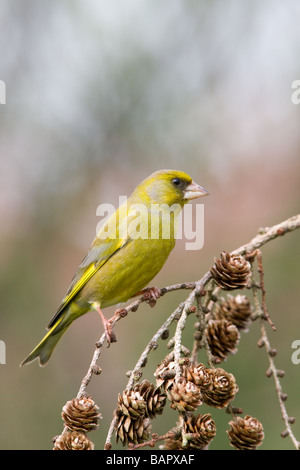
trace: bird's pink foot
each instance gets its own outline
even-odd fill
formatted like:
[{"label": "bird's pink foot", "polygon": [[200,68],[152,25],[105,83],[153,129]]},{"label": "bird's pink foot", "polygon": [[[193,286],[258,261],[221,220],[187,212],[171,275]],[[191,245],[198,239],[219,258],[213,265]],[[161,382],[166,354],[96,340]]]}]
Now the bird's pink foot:
[{"label": "bird's pink foot", "polygon": [[116,337],[112,329],[112,325],[114,320],[116,319],[115,315],[109,319],[107,319],[104,315],[102,311],[98,305],[95,305],[95,308],[98,313],[99,313],[104,329],[104,330],[108,344],[108,347],[112,342],[116,342]]}]

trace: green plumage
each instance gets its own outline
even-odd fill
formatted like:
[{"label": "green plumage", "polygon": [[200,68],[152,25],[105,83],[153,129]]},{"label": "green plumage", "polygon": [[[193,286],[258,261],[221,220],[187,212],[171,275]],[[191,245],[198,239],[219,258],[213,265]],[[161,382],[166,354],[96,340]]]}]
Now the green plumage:
[{"label": "green plumage", "polygon": [[162,268],[175,244],[176,220],[184,204],[193,198],[208,194],[201,187],[192,182],[192,178],[183,172],[172,170],[162,170],[153,174],[142,182],[135,190],[127,201],[112,215],[96,237],[79,267],[63,300],[56,314],[48,325],[49,331],[28,357],[20,365],[26,364],[39,357],[40,365],[45,365],[49,359],[58,341],[73,321],[93,308],[92,304],[98,303],[100,309],[126,301],[143,289],[156,275]]}]

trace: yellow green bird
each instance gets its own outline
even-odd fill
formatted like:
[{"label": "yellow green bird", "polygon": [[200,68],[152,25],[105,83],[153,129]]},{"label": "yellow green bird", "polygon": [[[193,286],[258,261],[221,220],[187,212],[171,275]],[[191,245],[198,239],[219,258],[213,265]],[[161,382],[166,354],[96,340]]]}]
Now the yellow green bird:
[{"label": "yellow green bird", "polygon": [[[191,200],[209,194],[206,190],[194,182],[191,177],[184,172],[175,170],[161,170],[154,173],[140,183],[129,198],[112,214],[97,235],[74,276],[66,295],[48,326],[49,331],[37,346],[21,364],[27,364],[38,358],[40,365],[45,365],[49,359],[57,343],[70,325],[75,319],[92,310],[96,310],[101,316],[108,342],[110,342],[112,333],[112,319],[106,319],[102,312],[103,308],[124,302],[141,292],[162,268],[175,245],[176,229],[176,221],[183,206]],[[149,291],[155,296],[155,289]]]}]

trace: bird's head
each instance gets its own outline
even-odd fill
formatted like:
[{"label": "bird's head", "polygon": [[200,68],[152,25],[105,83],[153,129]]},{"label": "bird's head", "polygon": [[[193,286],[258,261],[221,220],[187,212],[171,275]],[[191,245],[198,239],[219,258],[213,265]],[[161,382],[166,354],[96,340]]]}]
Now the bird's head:
[{"label": "bird's head", "polygon": [[192,179],[189,175],[182,171],[174,170],[161,170],[152,174],[138,185],[131,197],[136,202],[142,202],[145,204],[166,204],[170,206],[174,204],[179,204],[182,206],[189,201],[209,194],[206,190],[192,180]]}]

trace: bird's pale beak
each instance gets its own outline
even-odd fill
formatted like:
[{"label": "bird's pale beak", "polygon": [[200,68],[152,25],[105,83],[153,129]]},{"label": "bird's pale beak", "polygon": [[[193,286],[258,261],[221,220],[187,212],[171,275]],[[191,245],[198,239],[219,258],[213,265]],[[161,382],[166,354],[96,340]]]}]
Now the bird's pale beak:
[{"label": "bird's pale beak", "polygon": [[190,200],[198,198],[204,196],[209,195],[208,191],[193,181],[186,187],[186,188],[184,192],[184,199]]}]

